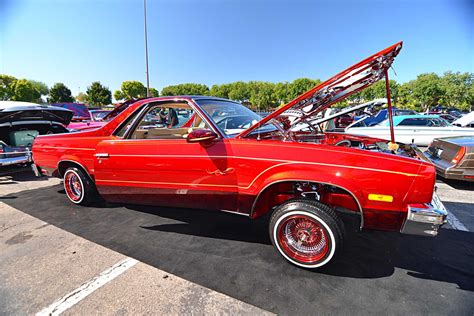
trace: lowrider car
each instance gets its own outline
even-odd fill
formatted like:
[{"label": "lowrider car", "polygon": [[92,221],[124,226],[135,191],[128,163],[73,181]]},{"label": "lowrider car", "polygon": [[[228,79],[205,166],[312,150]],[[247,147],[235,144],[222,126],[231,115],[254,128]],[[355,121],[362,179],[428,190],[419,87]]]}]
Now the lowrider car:
[{"label": "lowrider car", "polygon": [[[307,268],[321,267],[331,261],[342,248],[345,228],[343,213],[356,218],[361,228],[383,230],[428,236],[435,236],[448,213],[434,193],[435,169],[414,146],[399,146],[380,139],[314,131],[292,131],[293,125],[324,110],[352,94],[365,88],[384,77],[402,46],[400,42],[367,58],[308,91],[263,119],[243,105],[229,100],[205,96],[181,96],[150,98],[133,103],[113,120],[97,130],[61,135],[40,136],[36,139],[33,148],[34,161],[44,174],[63,177],[66,196],[74,204],[89,205],[101,198],[112,202],[217,210],[243,215],[253,220],[269,213],[269,234],[274,247],[281,256],[293,264]],[[249,128],[246,124],[227,129],[216,124],[227,117],[239,117],[246,116],[245,122],[253,122]],[[190,115],[178,117],[178,124],[157,120],[164,109],[167,113],[187,111]],[[302,116],[290,123],[281,114],[289,110],[298,111]]]},{"label": "lowrider car", "polygon": [[443,178],[467,181],[474,181],[474,136],[460,136],[458,137],[454,137],[438,138],[434,140],[425,153],[425,155],[429,158],[436,168],[437,174]]},{"label": "lowrider car", "polygon": [[67,129],[63,126],[68,124],[74,114],[71,111],[61,108],[25,102],[7,101],[0,101],[0,166],[19,165],[28,164],[32,162],[31,153],[31,149],[34,139],[39,135],[63,133],[67,133]]},{"label": "lowrider car", "polygon": [[[400,115],[393,118],[395,137],[398,142],[408,144],[412,143],[418,146],[427,146],[436,138],[450,136],[474,136],[474,129],[454,126],[442,118],[437,115]],[[390,131],[389,120],[385,120],[377,125],[370,127],[356,127],[350,126],[345,129],[346,133],[380,138],[390,140]]]}]

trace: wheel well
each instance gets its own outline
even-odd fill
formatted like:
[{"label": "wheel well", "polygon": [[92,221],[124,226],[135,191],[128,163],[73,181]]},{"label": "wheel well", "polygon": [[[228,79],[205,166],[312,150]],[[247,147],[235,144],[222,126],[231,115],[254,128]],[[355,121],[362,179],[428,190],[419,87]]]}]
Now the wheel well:
[{"label": "wheel well", "polygon": [[350,214],[355,214],[360,216],[362,221],[362,210],[359,202],[356,198],[353,193],[346,189],[336,185],[324,183],[303,181],[281,181],[269,185],[260,192],[256,198],[253,204],[250,216],[252,218],[257,218],[269,212],[275,207],[292,198],[305,198],[318,200],[334,208],[338,211]]},{"label": "wheel well", "polygon": [[92,179],[92,178],[84,167],[80,164],[76,162],[67,160],[64,160],[59,162],[57,170],[58,176],[62,178],[63,177],[66,170],[71,167],[75,167],[81,170],[86,174]]}]

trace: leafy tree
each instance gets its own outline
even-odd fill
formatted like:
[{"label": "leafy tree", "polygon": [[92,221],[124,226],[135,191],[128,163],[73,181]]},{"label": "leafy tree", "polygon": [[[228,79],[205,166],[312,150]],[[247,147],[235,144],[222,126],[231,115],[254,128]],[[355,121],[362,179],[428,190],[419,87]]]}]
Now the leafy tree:
[{"label": "leafy tree", "polygon": [[89,102],[87,100],[87,95],[85,93],[81,92],[80,92],[79,93],[76,97],[75,95],[75,100],[80,103],[85,103]]},{"label": "leafy tree", "polygon": [[44,102],[42,97],[44,96],[46,99],[46,97],[49,93],[49,89],[47,85],[45,83],[38,81],[33,80],[29,80],[33,87],[40,95],[40,96],[37,100],[33,101],[37,103],[42,103]]},{"label": "leafy tree", "polygon": [[289,92],[288,90],[289,88],[289,83],[287,82],[280,82],[276,84],[275,83],[273,97],[280,105],[288,103],[290,101],[288,96]]},{"label": "leafy tree", "polygon": [[224,98],[229,98],[229,92],[231,88],[231,84],[224,84],[218,85],[216,84],[212,86],[210,90],[210,95],[217,97]]},{"label": "leafy tree", "polygon": [[249,84],[251,91],[250,99],[249,100],[251,104],[259,110],[266,110],[276,107],[278,103],[274,96],[275,88],[274,90],[275,84],[268,82],[250,82]]},{"label": "leafy tree", "polygon": [[65,85],[62,83],[55,83],[51,88],[49,92],[48,102],[51,103],[73,102],[74,102],[74,99],[71,94],[71,90]]},{"label": "leafy tree", "polygon": [[10,100],[14,95],[14,85],[17,79],[15,77],[8,75],[4,74],[0,74],[0,100]]},{"label": "leafy tree", "polygon": [[121,85],[121,89],[114,92],[114,98],[117,100],[126,100],[130,99],[143,98],[147,96],[146,89],[146,88],[141,82],[137,81],[124,81]]},{"label": "leafy tree", "polygon": [[241,81],[236,81],[238,82],[231,83],[229,89],[228,97],[233,100],[244,102],[248,101],[250,98],[250,93],[249,84]]},{"label": "leafy tree", "polygon": [[149,90],[151,98],[152,97],[158,97],[159,95],[159,94],[158,90],[154,88],[150,88]]},{"label": "leafy tree", "polygon": [[474,84],[474,73],[464,73],[448,71],[441,77],[441,84],[444,94],[441,99],[442,99],[442,103],[451,107],[455,106],[463,110],[470,109],[472,103],[471,102],[473,97],[472,92],[472,87]]},{"label": "leafy tree", "polygon": [[14,84],[13,85],[13,90],[14,94],[11,99],[15,101],[36,102],[40,99],[41,95],[35,88],[31,82],[29,80],[25,79],[19,79],[21,80],[16,80]]},{"label": "leafy tree", "polygon": [[296,79],[288,85],[288,100],[290,101],[294,99],[305,92],[311,89],[322,82],[319,79],[315,80],[307,78],[298,78],[300,79]]},{"label": "leafy tree", "polygon": [[[375,83],[369,87],[351,96],[349,99],[353,101],[360,102],[367,102],[379,98],[386,98],[387,94],[386,93],[385,78]],[[390,91],[391,93],[391,98],[396,105],[398,98],[399,84],[394,80],[389,80]]]},{"label": "leafy tree", "polygon": [[112,100],[111,92],[108,88],[108,87],[103,86],[100,82],[96,81],[91,84],[87,89],[86,93],[87,97],[87,101],[90,105],[97,106],[101,106],[110,104]]},{"label": "leafy tree", "polygon": [[437,74],[433,73],[427,73],[416,76],[418,77],[413,83],[412,89],[413,101],[419,106],[420,110],[425,111],[429,108],[433,107],[439,104],[440,99],[443,97],[445,91],[440,78]]},{"label": "leafy tree", "polygon": [[190,83],[185,83],[183,84],[173,85],[162,88],[161,95],[165,96],[188,95],[209,95],[209,89],[206,85],[202,84]]}]

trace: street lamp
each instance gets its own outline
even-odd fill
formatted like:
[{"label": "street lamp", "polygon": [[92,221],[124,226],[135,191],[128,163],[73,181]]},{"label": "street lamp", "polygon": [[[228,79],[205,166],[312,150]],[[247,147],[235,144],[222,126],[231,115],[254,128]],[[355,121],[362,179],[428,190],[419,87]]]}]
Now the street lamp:
[{"label": "street lamp", "polygon": [[147,97],[150,97],[149,78],[148,59],[148,54],[147,35],[147,21],[146,4],[146,0],[144,0],[144,27],[145,41],[145,45],[146,63],[146,69],[147,87]]}]

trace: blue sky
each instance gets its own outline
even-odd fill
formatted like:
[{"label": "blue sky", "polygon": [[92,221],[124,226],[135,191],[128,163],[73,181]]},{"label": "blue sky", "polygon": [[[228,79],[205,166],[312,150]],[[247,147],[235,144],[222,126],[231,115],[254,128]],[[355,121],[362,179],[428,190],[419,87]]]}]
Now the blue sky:
[{"label": "blue sky", "polygon": [[[161,90],[166,85],[189,82],[204,83],[209,85],[240,80],[291,81],[299,77],[305,77],[325,79],[365,57],[401,40],[405,46],[394,64],[398,81],[405,82],[424,72],[442,73],[447,70],[474,72],[474,1],[408,1],[315,1],[213,0],[148,0],[148,25],[150,85]],[[143,0],[104,0],[100,1],[78,0],[0,0],[0,73],[42,81],[50,86],[56,82],[64,82],[76,95],[79,90],[84,91],[91,82],[97,80],[115,91],[123,80],[137,80],[145,83]]]}]

